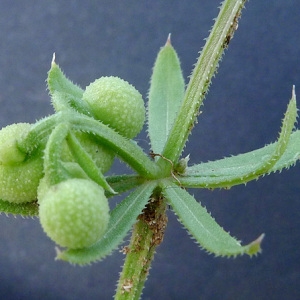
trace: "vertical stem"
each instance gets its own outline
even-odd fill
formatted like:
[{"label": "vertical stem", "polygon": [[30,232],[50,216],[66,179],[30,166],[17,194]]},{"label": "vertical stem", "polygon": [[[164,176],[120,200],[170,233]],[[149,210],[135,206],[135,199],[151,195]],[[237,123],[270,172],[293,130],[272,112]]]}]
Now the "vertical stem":
[{"label": "vertical stem", "polygon": [[156,248],[162,241],[167,223],[166,208],[166,201],[160,196],[153,196],[146,207],[138,218],[138,220],[133,229],[130,245],[123,248],[124,253],[126,253],[126,257],[122,272],[119,281],[115,298],[117,300],[126,300],[140,299],[141,294],[143,289]]},{"label": "vertical stem", "polygon": [[[184,147],[198,115],[199,109],[204,99],[212,78],[216,72],[220,60],[224,51],[227,47],[234,34],[234,33],[238,26],[238,21],[241,15],[241,11],[245,4],[246,0],[225,0],[222,4],[219,14],[198,60],[192,73],[190,80],[188,84],[183,102],[173,126],[168,136],[162,156],[176,163]],[[165,163],[161,156],[158,161],[158,165],[160,166]]]}]

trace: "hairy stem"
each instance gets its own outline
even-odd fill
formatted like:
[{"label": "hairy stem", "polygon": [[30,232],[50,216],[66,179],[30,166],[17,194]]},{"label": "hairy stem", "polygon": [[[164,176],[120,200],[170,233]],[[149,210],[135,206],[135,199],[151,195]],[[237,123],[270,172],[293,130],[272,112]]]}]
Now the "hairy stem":
[{"label": "hairy stem", "polygon": [[126,257],[122,272],[120,277],[115,298],[116,300],[125,299],[129,300],[136,299],[140,299],[141,294],[148,274],[151,263],[153,259],[156,247],[162,242],[167,223],[166,208],[166,201],[159,195],[157,196],[152,196],[148,204],[143,211],[133,229],[131,240],[129,246],[123,248],[123,251],[126,255]]},{"label": "hairy stem", "polygon": [[178,160],[189,136],[199,112],[199,109],[204,99],[210,84],[212,78],[216,72],[218,65],[224,51],[227,47],[234,34],[234,33],[238,26],[238,20],[240,16],[246,0],[225,0],[223,3],[219,14],[198,60],[193,71],[188,85],[186,91],[183,103],[180,109],[175,122],[170,132],[162,155],[159,159],[158,164],[159,166],[165,164],[163,157],[167,158],[174,163]]}]

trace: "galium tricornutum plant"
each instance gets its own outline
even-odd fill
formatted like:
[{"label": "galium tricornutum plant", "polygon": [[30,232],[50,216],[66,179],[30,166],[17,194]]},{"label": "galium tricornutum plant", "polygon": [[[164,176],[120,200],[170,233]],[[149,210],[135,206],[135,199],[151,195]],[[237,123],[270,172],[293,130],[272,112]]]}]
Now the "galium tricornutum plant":
[{"label": "galium tricornutum plant", "polygon": [[[41,225],[46,233],[57,245],[57,258],[75,264],[83,265],[101,260],[121,245],[128,232],[132,230],[130,245],[122,247],[126,257],[116,293],[116,299],[138,299],[141,294],[156,247],[162,242],[167,221],[166,207],[170,206],[180,221],[202,248],[218,256],[254,255],[259,252],[263,234],[250,244],[243,245],[221,228],[201,204],[188,192],[187,188],[229,188],[294,165],[300,156],[300,131],[294,128],[297,116],[295,91],[293,86],[292,96],[283,119],[279,136],[277,141],[258,150],[219,160],[190,166],[188,157],[180,157],[199,113],[199,109],[204,99],[223,53],[228,46],[237,27],[245,1],[225,0],[222,5],[219,14],[193,71],[186,89],[177,55],[171,44],[170,37],[160,51],[155,62],[148,98],[147,113],[141,94],[129,83],[117,77],[100,77],[83,90],[67,79],[53,58],[47,80],[48,88],[55,113],[32,124],[20,123],[7,126],[0,131],[0,210],[10,214],[26,216],[39,216]],[[136,173],[111,176],[103,175],[110,169],[115,156],[124,161]],[[152,153],[146,153],[132,140],[142,129],[146,120]],[[131,191],[114,209],[109,207],[108,199],[113,195]]]}]

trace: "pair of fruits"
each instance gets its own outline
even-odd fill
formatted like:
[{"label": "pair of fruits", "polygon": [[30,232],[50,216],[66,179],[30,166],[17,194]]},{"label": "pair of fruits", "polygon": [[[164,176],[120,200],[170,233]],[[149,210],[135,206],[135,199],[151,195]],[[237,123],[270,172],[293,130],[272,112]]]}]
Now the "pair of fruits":
[{"label": "pair of fruits", "polygon": [[[105,232],[109,221],[109,206],[103,188],[88,178],[71,178],[46,188],[43,192],[39,192],[39,213],[41,225],[48,236],[61,246],[76,249],[90,246],[99,240]],[[44,162],[41,150],[29,155],[20,151],[16,141],[29,132],[31,125],[26,123],[18,123],[3,128],[0,132],[0,199],[8,202],[17,203],[34,201],[38,196],[38,188],[41,180],[44,176]],[[101,77],[86,87],[82,99],[89,107],[92,115],[98,120],[112,128],[125,137],[130,139],[136,136],[142,129],[145,118],[145,109],[142,97],[136,89],[124,80],[114,77]],[[110,150],[102,147],[83,133],[76,133],[78,139],[103,173],[111,167],[114,155]]]}]

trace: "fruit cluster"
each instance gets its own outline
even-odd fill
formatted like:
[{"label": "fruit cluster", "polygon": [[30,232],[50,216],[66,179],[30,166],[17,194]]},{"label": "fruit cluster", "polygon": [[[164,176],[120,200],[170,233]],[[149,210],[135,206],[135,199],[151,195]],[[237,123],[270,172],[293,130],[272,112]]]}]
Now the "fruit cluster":
[{"label": "fruit cluster", "polygon": [[127,139],[133,139],[141,130],[145,120],[145,111],[144,104],[141,94],[129,83],[117,77],[103,77],[96,80],[83,90],[67,79],[53,60],[48,76],[48,86],[55,111],[53,115],[41,120],[34,124],[20,123],[7,126],[0,131],[0,201],[5,202],[9,205],[19,205],[35,201],[39,207],[40,222],[46,234],[60,246],[72,249],[78,249],[91,246],[103,236],[109,223],[109,204],[104,190],[113,191],[106,181],[104,175],[111,167],[116,153],[95,134],[100,130],[88,130],[78,121],[82,115],[95,127],[100,126],[106,130],[115,132]]}]

